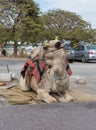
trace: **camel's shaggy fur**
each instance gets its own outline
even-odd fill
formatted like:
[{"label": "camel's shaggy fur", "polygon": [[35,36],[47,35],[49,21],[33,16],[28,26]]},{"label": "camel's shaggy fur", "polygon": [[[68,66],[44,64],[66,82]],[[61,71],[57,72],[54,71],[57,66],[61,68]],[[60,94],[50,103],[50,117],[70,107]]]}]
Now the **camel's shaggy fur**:
[{"label": "camel's shaggy fur", "polygon": [[[51,40],[47,46],[40,48],[42,47],[35,48],[32,54],[32,60],[34,61],[38,59],[44,59],[47,65],[50,66],[44,73],[41,78],[41,80],[38,84],[34,76],[31,76],[30,80],[29,78],[28,80],[27,75],[26,76],[27,70],[25,73],[25,77],[23,78],[21,74],[20,81],[20,87],[22,91],[29,91],[30,89],[34,90],[37,94],[37,98],[40,100],[42,100],[48,103],[54,102],[58,102],[57,101],[55,96],[52,96],[52,93],[59,95],[59,101],[63,101],[66,102],[74,99],[69,95],[68,96],[67,92],[69,88],[69,76],[67,75],[66,68],[66,52],[64,48],[62,47],[60,42],[56,42],[55,40]],[[26,69],[30,69],[30,65],[29,67]]]}]

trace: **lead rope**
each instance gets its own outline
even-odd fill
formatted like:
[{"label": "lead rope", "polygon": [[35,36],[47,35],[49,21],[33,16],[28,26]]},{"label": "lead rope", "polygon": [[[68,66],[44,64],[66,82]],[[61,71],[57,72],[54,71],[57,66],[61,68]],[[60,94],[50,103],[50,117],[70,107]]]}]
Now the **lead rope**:
[{"label": "lead rope", "polygon": [[[58,87],[55,88],[57,93],[58,93],[58,95],[64,98],[64,95],[59,92],[57,88]],[[58,80],[66,79],[68,77],[66,73],[66,77],[65,75],[63,78],[58,77],[60,78]],[[51,75],[49,75],[54,77],[55,81],[56,84],[58,84],[56,81],[57,79],[55,77],[57,76]],[[49,78],[46,72],[46,76],[49,81]],[[64,87],[65,89],[66,86],[65,85],[67,84],[64,84],[63,88]]]},{"label": "lead rope", "polygon": [[[64,78],[60,77],[62,78],[59,77],[59,79],[54,76],[55,80],[56,85],[57,84],[60,84],[56,82],[58,80],[66,79],[67,77],[67,73],[66,76],[62,77]],[[56,90],[58,94],[58,95],[64,98],[64,95],[59,92],[57,87],[56,86]],[[63,86],[66,90],[65,86],[66,88],[66,84],[65,84]]]}]

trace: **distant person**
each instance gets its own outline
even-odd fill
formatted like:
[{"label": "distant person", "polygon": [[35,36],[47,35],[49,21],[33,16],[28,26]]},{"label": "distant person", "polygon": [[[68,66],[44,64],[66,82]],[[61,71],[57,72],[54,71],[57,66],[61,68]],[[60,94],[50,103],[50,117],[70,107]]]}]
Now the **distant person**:
[{"label": "distant person", "polygon": [[6,50],[4,48],[2,51],[2,55],[5,56],[6,56]]}]

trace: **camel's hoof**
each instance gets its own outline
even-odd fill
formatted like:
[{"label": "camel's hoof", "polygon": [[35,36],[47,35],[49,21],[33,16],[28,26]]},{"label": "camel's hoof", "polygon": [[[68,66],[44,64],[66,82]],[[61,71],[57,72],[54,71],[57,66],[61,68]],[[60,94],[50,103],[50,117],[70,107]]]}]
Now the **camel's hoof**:
[{"label": "camel's hoof", "polygon": [[59,97],[58,98],[58,102],[67,102],[74,101],[73,97],[68,94],[63,95],[65,96]]},{"label": "camel's hoof", "polygon": [[47,103],[56,103],[58,101],[53,97],[48,94],[50,93],[48,93],[44,90],[39,90],[38,93],[37,99],[38,97],[38,99],[43,101]]},{"label": "camel's hoof", "polygon": [[58,102],[62,102],[62,103],[66,102],[66,99],[63,97],[59,97],[58,100]]},{"label": "camel's hoof", "polygon": [[73,97],[66,93],[64,96],[66,100],[66,102],[74,101]]},{"label": "camel's hoof", "polygon": [[48,97],[43,99],[43,101],[45,101],[47,103],[56,103],[58,101],[56,99],[50,96],[48,96]]}]

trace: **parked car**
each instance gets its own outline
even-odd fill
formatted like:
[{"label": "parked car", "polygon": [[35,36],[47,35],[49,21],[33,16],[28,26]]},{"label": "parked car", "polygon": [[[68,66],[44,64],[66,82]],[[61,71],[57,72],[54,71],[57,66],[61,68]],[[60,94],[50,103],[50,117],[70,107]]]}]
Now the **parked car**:
[{"label": "parked car", "polygon": [[66,48],[67,55],[69,62],[73,63],[74,59],[74,51],[71,46],[67,45],[64,45],[65,50]]},{"label": "parked car", "polygon": [[89,45],[85,44],[87,45],[80,45],[75,48],[74,49],[74,60],[81,60],[83,62],[93,61],[96,60],[96,45],[88,44]]},{"label": "parked car", "polygon": [[25,48],[24,53],[27,55],[31,55],[31,54],[33,50],[33,48],[29,47],[31,48]]}]

